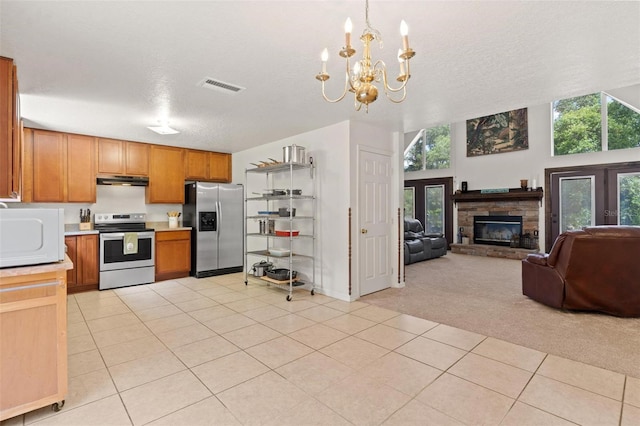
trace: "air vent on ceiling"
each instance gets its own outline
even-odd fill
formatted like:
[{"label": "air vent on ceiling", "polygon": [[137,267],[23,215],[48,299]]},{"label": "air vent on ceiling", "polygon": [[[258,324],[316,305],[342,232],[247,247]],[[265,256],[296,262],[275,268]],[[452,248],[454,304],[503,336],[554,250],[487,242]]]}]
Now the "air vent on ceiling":
[{"label": "air vent on ceiling", "polygon": [[246,89],[245,88],[218,80],[211,78],[207,77],[198,83],[199,86],[210,89],[215,90],[226,92],[236,93]]}]

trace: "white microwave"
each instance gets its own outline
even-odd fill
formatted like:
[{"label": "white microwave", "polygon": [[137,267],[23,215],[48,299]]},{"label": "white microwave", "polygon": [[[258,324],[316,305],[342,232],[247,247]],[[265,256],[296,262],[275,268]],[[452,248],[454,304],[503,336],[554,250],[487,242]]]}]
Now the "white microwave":
[{"label": "white microwave", "polygon": [[62,261],[65,257],[64,230],[64,209],[36,208],[0,208],[0,268],[42,264]]}]

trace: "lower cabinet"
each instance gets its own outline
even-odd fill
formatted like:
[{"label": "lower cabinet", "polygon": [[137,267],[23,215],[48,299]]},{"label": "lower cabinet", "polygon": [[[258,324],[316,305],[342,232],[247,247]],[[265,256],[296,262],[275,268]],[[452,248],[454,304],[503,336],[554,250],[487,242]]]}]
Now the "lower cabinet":
[{"label": "lower cabinet", "polygon": [[97,234],[70,236],[65,237],[65,243],[67,247],[67,254],[74,265],[74,269],[67,271],[67,285],[69,294],[90,290],[97,290],[99,285],[99,243]]},{"label": "lower cabinet", "polygon": [[67,319],[66,268],[70,265],[66,261],[66,265],[54,266],[60,269],[43,272],[34,272],[52,267],[26,267],[24,275],[4,275],[0,270],[0,361],[0,421],[49,405],[54,404],[54,408],[59,408],[63,403],[67,393]]},{"label": "lower cabinet", "polygon": [[156,231],[155,238],[155,251],[156,255],[155,278],[155,282],[165,280],[185,277],[189,276],[191,265],[191,230],[173,230],[171,231]]}]

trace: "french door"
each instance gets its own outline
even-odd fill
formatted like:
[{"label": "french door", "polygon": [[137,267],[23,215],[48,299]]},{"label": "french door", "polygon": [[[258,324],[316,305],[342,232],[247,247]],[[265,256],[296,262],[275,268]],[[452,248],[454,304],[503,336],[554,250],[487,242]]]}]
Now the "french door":
[{"label": "french door", "polygon": [[547,233],[546,246],[548,251],[559,234],[572,229],[581,229],[586,226],[603,225],[640,225],[640,162],[631,163],[585,166],[562,169],[546,170],[551,196],[547,210],[546,229],[551,230]]},{"label": "french door", "polygon": [[436,185],[426,185],[424,189],[425,193],[425,215],[424,228],[426,233],[444,233],[445,221],[445,211],[444,207],[445,203],[445,184],[438,184]]},{"label": "french door", "polygon": [[436,178],[434,179],[405,180],[404,185],[405,202],[404,217],[411,217],[420,220],[424,228],[426,233],[443,233],[449,244],[453,243],[453,203],[450,196],[453,192],[453,178]]}]

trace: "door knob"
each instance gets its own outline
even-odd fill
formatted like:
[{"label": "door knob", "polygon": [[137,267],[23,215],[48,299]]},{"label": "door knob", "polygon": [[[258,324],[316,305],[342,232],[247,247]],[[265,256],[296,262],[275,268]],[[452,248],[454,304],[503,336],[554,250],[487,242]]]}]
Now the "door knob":
[{"label": "door knob", "polygon": [[368,232],[367,229],[362,228],[361,231],[362,234],[366,234]]}]

